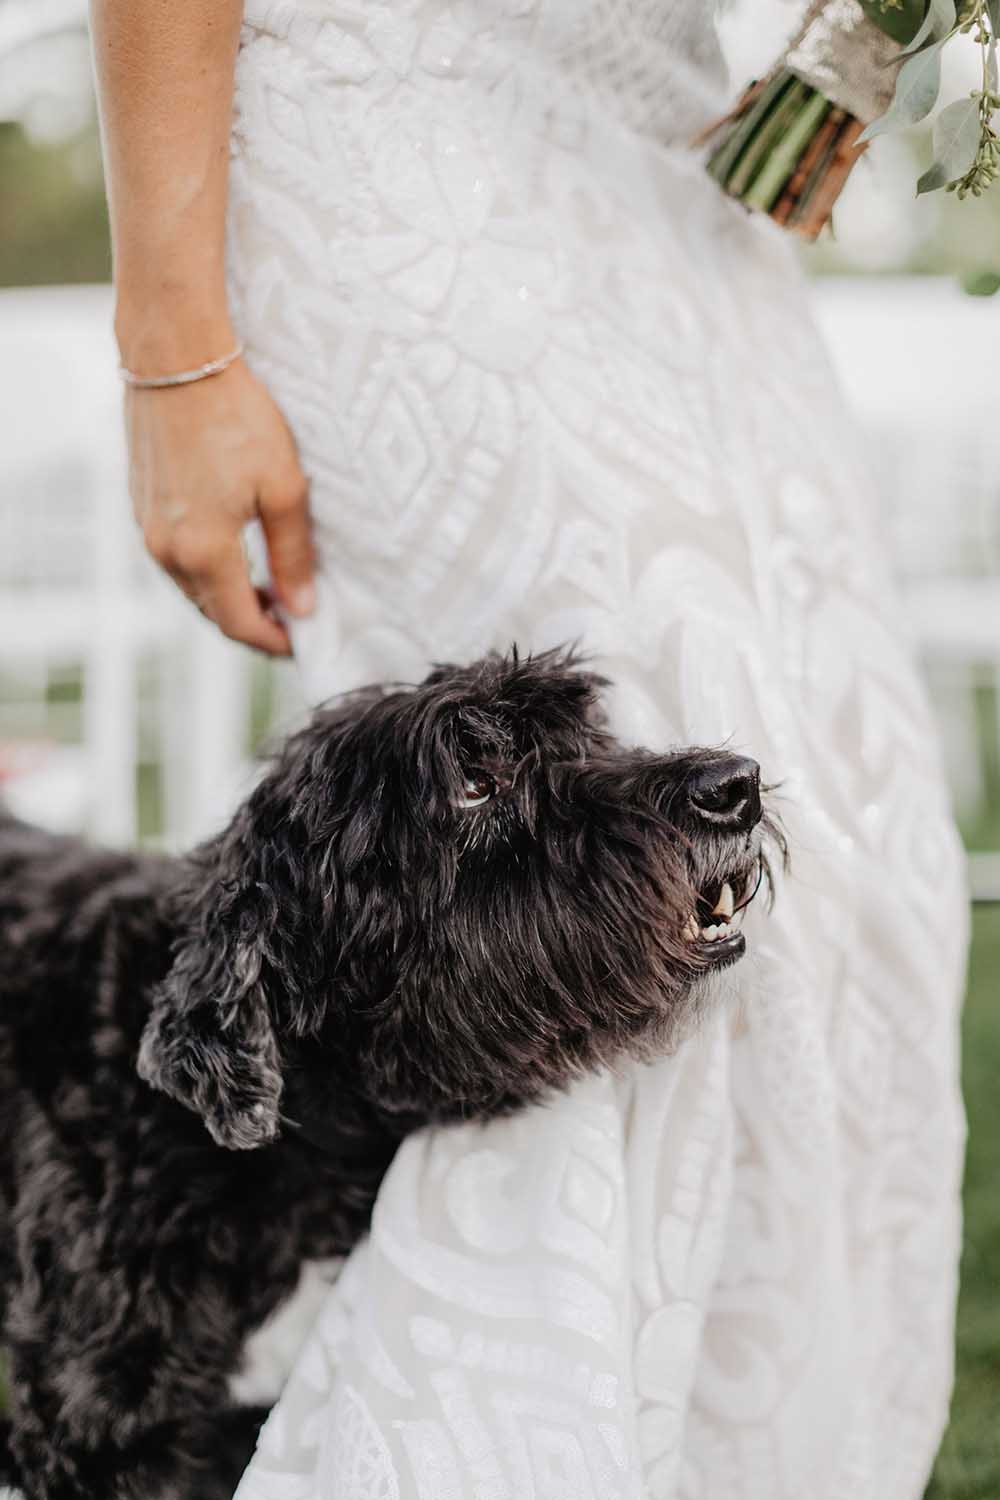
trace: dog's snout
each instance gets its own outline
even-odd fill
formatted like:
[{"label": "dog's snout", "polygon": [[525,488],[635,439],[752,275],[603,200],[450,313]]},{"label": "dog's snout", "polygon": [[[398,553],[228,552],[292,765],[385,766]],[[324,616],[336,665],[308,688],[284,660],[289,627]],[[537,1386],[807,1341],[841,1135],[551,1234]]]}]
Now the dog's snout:
[{"label": "dog's snout", "polygon": [[762,814],[760,794],[760,766],[752,759],[730,755],[713,762],[695,772],[688,784],[688,798],[693,811],[699,820],[728,831],[750,830],[759,822]]}]

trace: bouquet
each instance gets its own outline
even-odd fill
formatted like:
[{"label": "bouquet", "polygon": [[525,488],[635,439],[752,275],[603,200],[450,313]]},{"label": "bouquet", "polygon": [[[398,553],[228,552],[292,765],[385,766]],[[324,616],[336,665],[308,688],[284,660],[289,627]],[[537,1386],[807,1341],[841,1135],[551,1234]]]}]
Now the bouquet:
[{"label": "bouquet", "polygon": [[812,240],[830,219],[834,203],[867,143],[877,134],[923,120],[935,106],[940,90],[942,49],[961,35],[980,47],[980,83],[968,96],[948,104],[934,121],[934,162],[915,184],[918,194],[943,188],[976,197],[995,180],[1000,164],[1000,141],[992,123],[1000,102],[996,44],[1000,34],[1000,0],[814,0],[799,32],[774,69],[745,92],[731,113],[702,136],[712,143],[707,168],[729,194]]}]

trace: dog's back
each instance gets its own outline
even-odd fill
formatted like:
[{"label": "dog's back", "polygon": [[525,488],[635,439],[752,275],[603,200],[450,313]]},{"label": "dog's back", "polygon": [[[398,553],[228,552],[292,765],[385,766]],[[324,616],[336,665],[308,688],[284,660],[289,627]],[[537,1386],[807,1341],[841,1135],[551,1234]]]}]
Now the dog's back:
[{"label": "dog's back", "polygon": [[[171,862],[132,853],[93,848],[80,839],[55,835],[19,821],[0,809],[0,1029],[8,1038],[28,1027],[46,1041],[45,1052],[57,1050],[75,1011],[88,1010],[106,944],[141,930],[147,939],[141,950],[157,961],[157,899],[169,879]],[[116,1022],[126,1022],[126,1015],[116,1015]]]},{"label": "dog's back", "polygon": [[[79,1100],[92,1099],[101,1074],[117,1073],[126,1054],[134,1052],[143,1021],[149,984],[159,977],[169,958],[165,936],[158,941],[157,895],[166,878],[170,863],[134,854],[95,849],[78,839],[55,835],[21,822],[0,808],[0,1197],[6,1210],[0,1229],[0,1257],[10,1250],[8,1215],[15,1203],[27,1112],[39,1104],[56,1118],[73,1112],[74,1085]],[[96,1039],[103,1035],[104,1059],[95,1054]]]},{"label": "dog's back", "polygon": [[[81,840],[51,835],[0,812],[0,1302],[10,1363],[11,1402],[20,1450],[2,1451],[10,1438],[0,1423],[0,1480],[33,1495],[54,1493],[65,1472],[82,1473],[80,1493],[111,1498],[119,1466],[133,1462],[147,1479],[130,1493],[230,1495],[251,1448],[259,1412],[225,1413],[225,1380],[250,1332],[288,1294],[299,1271],[295,1246],[268,1260],[269,1241],[290,1217],[286,1201],[254,1238],[255,1204],[273,1202],[275,1171],[217,1147],[195,1115],[149,1088],[137,1075],[135,1061],[153,990],[171,962],[170,930],[160,904],[179,868],[179,861],[95,848]],[[159,1370],[168,1330],[178,1328],[190,1303],[194,1332],[174,1333],[179,1347],[197,1347],[203,1385],[188,1375],[195,1396],[162,1395],[152,1372]],[[162,1433],[162,1453],[124,1457],[114,1424],[126,1430],[140,1401]],[[207,1354],[197,1342],[222,1319],[212,1275],[229,1276],[235,1306],[220,1349]],[[178,1490],[166,1475],[175,1461],[199,1473]],[[55,1414],[55,1425],[31,1426],[37,1403]],[[101,1452],[95,1455],[94,1427],[103,1417]],[[202,1259],[210,1266],[205,1289],[198,1268]],[[238,1267],[244,1247],[254,1273]],[[235,1422],[231,1454],[223,1436]]]},{"label": "dog's back", "polygon": [[213,1140],[199,1115],[143,1081],[135,1063],[155,992],[172,963],[176,933],[166,909],[185,862],[93,848],[80,840],[56,837],[0,814],[0,1303],[8,1360],[13,1433],[0,1432],[0,1479],[33,1497],[72,1493],[100,1500],[178,1495],[227,1500],[249,1456],[262,1412],[252,1407],[229,1410],[230,1400],[259,1399],[249,1339],[294,1292],[303,1263],[340,1253],[357,1238],[395,1142],[383,1136],[345,1166],[337,1155],[293,1138],[255,1153],[225,1149]]}]

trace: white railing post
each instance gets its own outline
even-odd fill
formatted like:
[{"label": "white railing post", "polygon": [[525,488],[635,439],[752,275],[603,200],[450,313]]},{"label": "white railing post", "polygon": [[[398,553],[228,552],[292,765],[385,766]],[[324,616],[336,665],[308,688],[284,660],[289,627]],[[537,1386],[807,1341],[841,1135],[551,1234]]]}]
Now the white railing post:
[{"label": "white railing post", "polygon": [[133,843],[137,833],[138,703],[138,655],[140,647],[136,598],[131,578],[134,557],[133,524],[126,485],[118,391],[116,386],[107,392],[107,400],[96,403],[94,436],[93,622],[84,660],[84,739],[87,751],[91,832],[105,841],[123,845]]}]

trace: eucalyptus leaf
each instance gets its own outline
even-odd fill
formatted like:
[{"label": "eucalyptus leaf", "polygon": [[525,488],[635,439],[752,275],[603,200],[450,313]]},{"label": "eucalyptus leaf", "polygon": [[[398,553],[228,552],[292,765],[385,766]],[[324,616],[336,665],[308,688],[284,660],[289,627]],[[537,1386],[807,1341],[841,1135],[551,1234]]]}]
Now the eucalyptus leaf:
[{"label": "eucalyptus leaf", "polygon": [[991,90],[996,92],[998,88],[997,39],[992,37],[989,44],[987,62],[987,75],[988,85]]},{"label": "eucalyptus leaf", "polygon": [[1000,0],[987,0],[987,14],[989,19],[991,32],[995,38],[1000,32]]},{"label": "eucalyptus leaf", "polygon": [[893,99],[884,114],[871,123],[859,138],[861,143],[893,129],[914,124],[925,118],[934,106],[940,89],[941,73],[941,43],[936,43],[933,47],[907,59],[900,68]]},{"label": "eucalyptus leaf", "polygon": [[899,5],[885,5],[885,0],[859,0],[869,21],[901,44],[910,43],[924,19],[927,0],[902,0]]},{"label": "eucalyptus leaf", "polygon": [[[957,17],[955,0],[929,0],[928,10],[923,22],[913,39],[900,55],[904,57],[911,56],[932,46],[941,44],[950,37],[957,25]],[[1000,5],[1000,0],[994,0],[995,4]]]},{"label": "eucalyptus leaf", "polygon": [[1000,272],[989,270],[981,270],[967,273],[963,280],[963,289],[969,296],[992,297],[1000,290]]},{"label": "eucalyptus leaf", "polygon": [[917,194],[934,191],[964,176],[972,165],[978,151],[980,136],[979,102],[976,98],[969,97],[952,103],[943,109],[935,122],[933,136],[935,162],[920,178],[917,184]]}]

